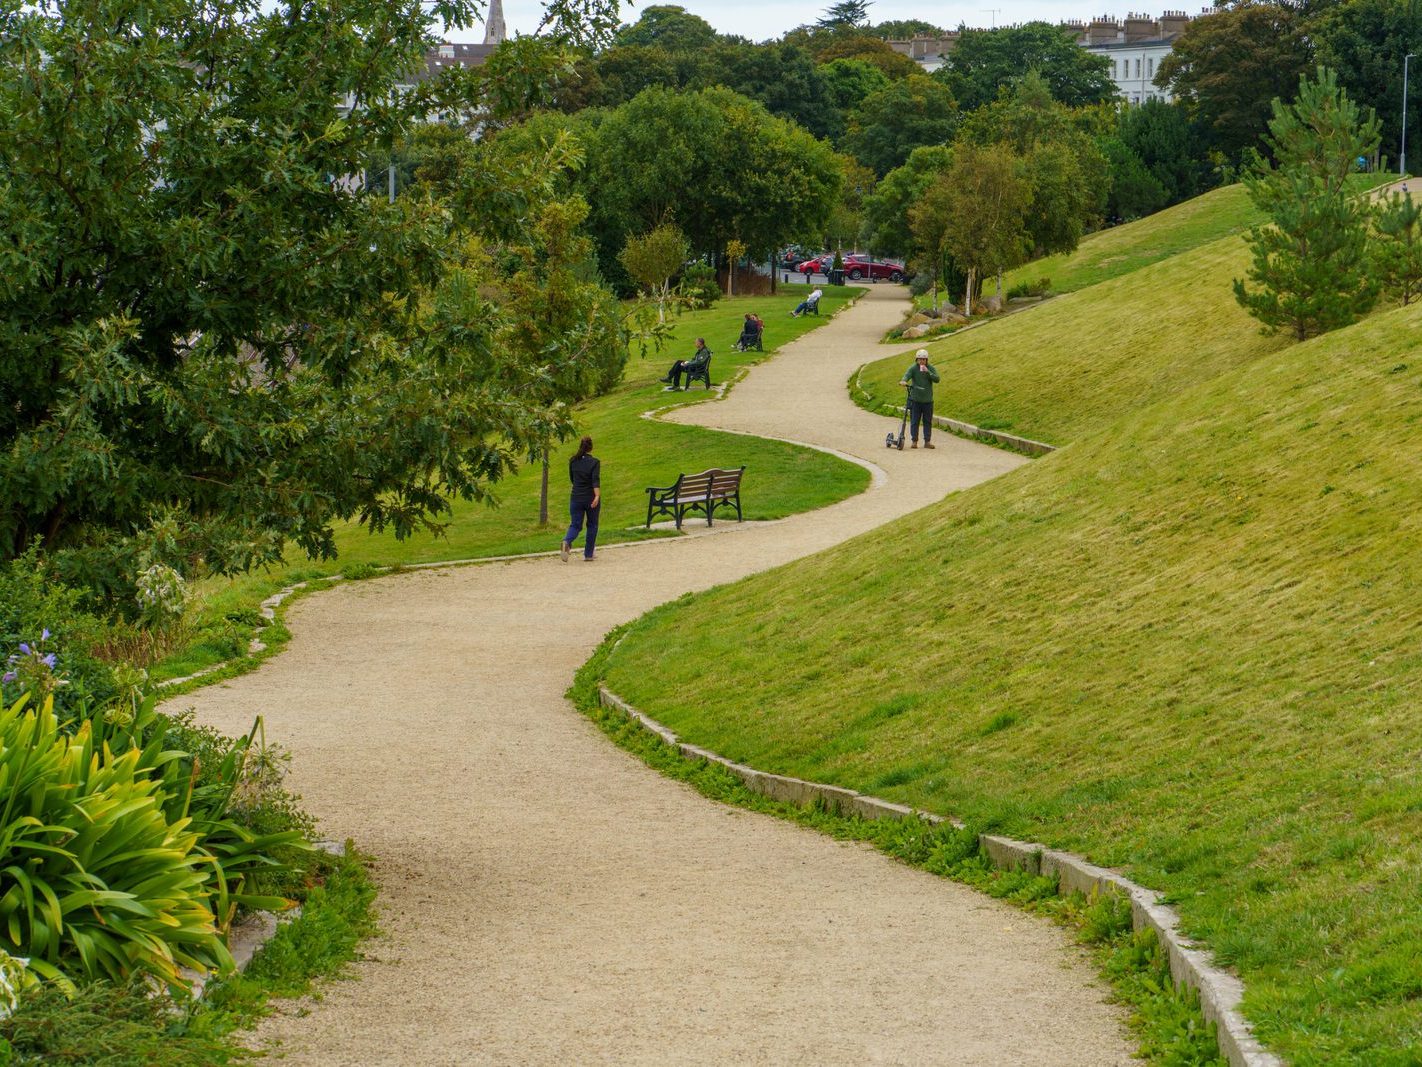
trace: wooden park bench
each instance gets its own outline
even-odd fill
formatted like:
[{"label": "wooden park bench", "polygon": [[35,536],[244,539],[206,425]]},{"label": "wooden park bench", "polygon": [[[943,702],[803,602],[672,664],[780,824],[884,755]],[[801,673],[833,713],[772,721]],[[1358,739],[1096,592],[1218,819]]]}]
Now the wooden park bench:
[{"label": "wooden park bench", "polygon": [[711,357],[709,352],[703,361],[693,359],[685,365],[683,372],[685,379],[685,387],[688,391],[695,381],[700,380],[705,383],[705,387],[709,390],[712,385],[709,372]]},{"label": "wooden park bench", "polygon": [[647,524],[649,528],[655,515],[673,515],[678,531],[686,514],[700,512],[705,515],[708,527],[712,525],[716,508],[731,506],[735,508],[738,521],[743,521],[740,499],[740,485],[745,466],[732,470],[712,469],[696,474],[681,474],[673,485],[666,487],[648,487],[649,497]]}]

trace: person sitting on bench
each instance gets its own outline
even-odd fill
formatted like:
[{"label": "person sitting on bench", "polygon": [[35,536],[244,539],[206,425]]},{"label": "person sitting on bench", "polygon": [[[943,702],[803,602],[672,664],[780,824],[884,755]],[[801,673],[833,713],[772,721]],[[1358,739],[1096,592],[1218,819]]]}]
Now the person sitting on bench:
[{"label": "person sitting on bench", "polygon": [[681,388],[680,381],[682,376],[686,374],[688,385],[692,378],[692,372],[701,369],[709,362],[712,352],[706,345],[704,338],[697,338],[695,351],[689,360],[678,360],[674,363],[666,376],[659,380],[664,383],[670,383],[667,390],[675,390]]},{"label": "person sitting on bench", "polygon": [[744,352],[753,348],[763,351],[762,344],[762,336],[763,324],[757,315],[747,313],[745,318],[742,332],[736,344],[737,349]]},{"label": "person sitting on bench", "polygon": [[818,304],[822,296],[822,291],[817,286],[791,313],[792,317],[797,317],[802,314],[812,312],[818,315]]}]

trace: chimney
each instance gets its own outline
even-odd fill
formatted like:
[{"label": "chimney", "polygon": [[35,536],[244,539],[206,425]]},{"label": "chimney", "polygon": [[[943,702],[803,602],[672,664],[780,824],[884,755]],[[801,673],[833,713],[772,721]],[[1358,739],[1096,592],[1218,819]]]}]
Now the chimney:
[{"label": "chimney", "polygon": [[1165,11],[1159,20],[1160,34],[1161,38],[1168,41],[1173,41],[1183,34],[1188,26],[1190,19],[1183,11]]},{"label": "chimney", "polygon": [[1095,45],[1117,43],[1120,39],[1120,28],[1113,18],[1106,16],[1101,16],[1093,19],[1087,29],[1087,45]]},{"label": "chimney", "polygon": [[1148,16],[1142,14],[1130,13],[1125,20],[1124,25],[1125,42],[1134,43],[1150,39],[1157,34],[1156,22]]}]

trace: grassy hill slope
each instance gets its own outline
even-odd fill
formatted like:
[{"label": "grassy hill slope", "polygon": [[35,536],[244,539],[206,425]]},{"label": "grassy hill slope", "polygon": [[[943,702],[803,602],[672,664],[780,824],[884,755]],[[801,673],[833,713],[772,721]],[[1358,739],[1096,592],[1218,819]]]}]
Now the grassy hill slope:
[{"label": "grassy hill slope", "polygon": [[1045,257],[1009,272],[1003,280],[1006,288],[1047,278],[1052,292],[1063,293],[1075,291],[1134,271],[1142,267],[1232,235],[1236,235],[1262,220],[1262,214],[1253,207],[1242,184],[1232,184],[1209,192],[1139,220],[1093,233],[1084,238],[1076,251]]},{"label": "grassy hill slope", "polygon": [[[989,429],[998,429],[1061,445],[1104,421],[1186,389],[1288,343],[1260,336],[1257,323],[1238,306],[1231,293],[1232,278],[1245,275],[1249,253],[1240,237],[1227,237],[1168,260],[928,345],[943,382],[935,389],[935,410]],[[859,377],[867,406],[902,404],[903,389],[897,384],[910,358],[899,355],[869,364]]]},{"label": "grassy hill slope", "polygon": [[840,783],[1077,851],[1170,894],[1191,932],[1247,980],[1246,1010],[1264,1040],[1298,1064],[1415,1064],[1422,1032],[1422,715],[1422,605],[1422,309],[1411,307],[1249,362],[1130,412],[1055,455],[817,557],[656,610],[634,626],[609,660],[610,685],[691,740],[760,767]]}]

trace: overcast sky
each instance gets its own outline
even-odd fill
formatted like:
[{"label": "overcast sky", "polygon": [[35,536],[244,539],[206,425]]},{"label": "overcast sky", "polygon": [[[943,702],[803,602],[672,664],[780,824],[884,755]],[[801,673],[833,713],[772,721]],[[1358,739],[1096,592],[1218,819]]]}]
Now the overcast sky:
[{"label": "overcast sky", "polygon": [[[949,4],[915,3],[910,0],[877,0],[868,8],[871,22],[916,18],[951,29],[961,24],[985,27],[1037,20],[1056,22],[1072,19],[1086,21],[1102,13],[1122,18],[1133,8],[1123,5],[1115,10],[1097,0],[979,0],[984,6],[959,3]],[[813,22],[830,3],[798,3],[785,0],[685,0],[679,5],[700,16],[722,33],[736,34],[758,41],[777,37],[796,26]],[[537,0],[504,0],[505,18],[510,32],[531,32],[540,20],[542,9]],[[624,21],[635,21],[643,4],[622,7]],[[450,35],[457,40],[482,40],[482,29]],[[1199,12],[1199,0],[1180,7],[1193,15]],[[1164,8],[1146,9],[1148,14],[1159,15]],[[997,4],[1001,10],[994,12],[989,4]],[[1091,6],[1093,2],[1105,9],[1101,11]]]}]

